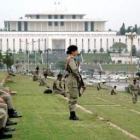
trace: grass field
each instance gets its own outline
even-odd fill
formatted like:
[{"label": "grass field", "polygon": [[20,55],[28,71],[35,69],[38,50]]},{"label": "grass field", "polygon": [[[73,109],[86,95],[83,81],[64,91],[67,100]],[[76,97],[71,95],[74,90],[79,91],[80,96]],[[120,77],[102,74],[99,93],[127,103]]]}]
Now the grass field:
[{"label": "grass field", "polygon": [[[129,94],[123,92],[115,96],[111,96],[108,90],[102,90],[98,92],[97,90],[89,86],[86,91],[83,95],[78,102],[80,105],[93,112],[93,116],[77,108],[77,115],[84,120],[81,122],[76,122],[68,120],[69,114],[67,101],[62,98],[61,96],[54,94],[49,95],[43,94],[45,87],[39,87],[37,82],[32,82],[31,77],[17,75],[14,79],[15,83],[9,83],[5,85],[10,87],[18,92],[18,96],[13,96],[14,105],[18,112],[22,114],[23,118],[18,119],[14,119],[14,121],[18,121],[20,123],[16,127],[17,130],[13,133],[13,140],[133,140],[128,136],[127,136],[121,132],[110,126],[107,122],[109,121],[113,123],[132,134],[140,138],[140,132],[139,134],[140,126],[140,102],[137,104],[132,104],[131,97]],[[106,120],[100,121],[97,116],[101,116]],[[52,79],[48,82],[52,84]]]},{"label": "grass field", "polygon": [[103,54],[105,53],[101,54],[95,53],[97,54],[83,54],[83,58],[85,61],[86,62],[90,63],[95,61],[100,62],[100,61],[107,62],[111,62],[111,59],[110,54]]},{"label": "grass field", "polygon": [[[103,64],[101,65],[103,70],[105,71],[109,71],[113,72],[118,71],[125,71],[126,73],[130,72],[130,66],[125,64]],[[132,65],[132,70],[135,72],[139,71],[137,69],[137,65],[135,64]]]}]

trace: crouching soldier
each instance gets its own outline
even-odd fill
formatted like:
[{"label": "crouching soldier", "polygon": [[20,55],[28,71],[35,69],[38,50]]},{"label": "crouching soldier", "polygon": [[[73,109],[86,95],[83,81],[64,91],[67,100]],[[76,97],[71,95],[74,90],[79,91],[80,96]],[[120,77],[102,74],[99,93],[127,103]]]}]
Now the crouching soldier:
[{"label": "crouching soldier", "polygon": [[62,84],[62,76],[63,78],[62,74],[58,74],[57,76],[57,80],[55,81],[53,85],[53,89],[54,93],[55,93],[65,96],[63,97],[67,97],[67,94],[65,90],[63,85]]},{"label": "crouching soldier", "polygon": [[46,81],[45,77],[43,76],[42,75],[39,81],[39,86],[50,86]]},{"label": "crouching soldier", "polygon": [[132,100],[134,104],[137,102],[137,98],[139,90],[139,86],[136,82],[136,79],[134,79],[132,84],[129,85],[129,90],[132,95]]},{"label": "crouching soldier", "polygon": [[114,86],[112,90],[111,91],[111,95],[116,95],[117,94],[116,90],[117,86]]},{"label": "crouching soldier", "polygon": [[34,73],[33,77],[33,81],[38,81],[39,80],[37,75]]}]

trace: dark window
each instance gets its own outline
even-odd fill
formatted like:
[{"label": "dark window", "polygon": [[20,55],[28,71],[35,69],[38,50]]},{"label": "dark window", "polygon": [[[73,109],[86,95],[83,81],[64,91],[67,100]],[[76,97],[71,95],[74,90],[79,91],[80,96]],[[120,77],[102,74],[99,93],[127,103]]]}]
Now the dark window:
[{"label": "dark window", "polygon": [[59,17],[62,19],[64,19],[64,16],[62,15]]},{"label": "dark window", "polygon": [[18,31],[19,31],[23,30],[21,28],[21,22],[18,22]]},{"label": "dark window", "polygon": [[55,26],[58,26],[58,22],[55,22]]},{"label": "dark window", "polygon": [[28,31],[28,23],[26,22],[24,22],[24,31]]},{"label": "dark window", "polygon": [[40,19],[40,15],[36,15],[36,19]]},{"label": "dark window", "polygon": [[61,22],[61,26],[64,26],[64,22]]},{"label": "dark window", "polygon": [[94,31],[94,22],[91,22],[91,31]]},{"label": "dark window", "polygon": [[52,22],[47,23],[50,25],[48,26],[52,26]]},{"label": "dark window", "polygon": [[48,18],[51,19],[52,19],[52,15],[48,15]]},{"label": "dark window", "polygon": [[72,15],[72,19],[76,19],[76,15]]},{"label": "dark window", "polygon": [[88,31],[88,22],[85,22],[85,31]]},{"label": "dark window", "polygon": [[55,15],[54,18],[57,19],[58,19],[58,15]]},{"label": "dark window", "polygon": [[10,22],[8,22],[8,31],[10,31]]}]

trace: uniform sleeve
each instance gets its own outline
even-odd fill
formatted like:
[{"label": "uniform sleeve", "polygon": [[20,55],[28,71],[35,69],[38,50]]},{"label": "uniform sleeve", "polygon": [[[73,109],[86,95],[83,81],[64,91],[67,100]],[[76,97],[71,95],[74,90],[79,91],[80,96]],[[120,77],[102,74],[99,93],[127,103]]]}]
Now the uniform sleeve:
[{"label": "uniform sleeve", "polygon": [[79,77],[78,67],[77,67],[74,59],[72,58],[69,63],[69,65],[75,77]]}]

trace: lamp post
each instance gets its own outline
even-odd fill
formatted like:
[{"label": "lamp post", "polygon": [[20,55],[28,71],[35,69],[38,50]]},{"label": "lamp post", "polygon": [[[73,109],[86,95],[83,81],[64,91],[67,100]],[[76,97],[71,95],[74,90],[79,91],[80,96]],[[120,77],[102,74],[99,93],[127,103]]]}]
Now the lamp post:
[{"label": "lamp post", "polygon": [[132,69],[132,53],[133,41],[137,36],[136,32],[133,32],[133,27],[130,27],[130,32],[128,33],[126,33],[126,37],[128,37],[131,41],[131,45],[130,58],[130,75],[131,73],[130,78],[130,83],[132,83],[133,74]]},{"label": "lamp post", "polygon": [[[24,48],[28,45],[31,45],[37,42],[43,41],[43,39],[39,40],[38,40],[31,42],[26,42]],[[29,71],[29,49],[28,51],[28,73]],[[36,66],[36,51],[35,53],[35,68]],[[26,53],[25,55],[25,62],[26,60]],[[27,50],[25,48],[25,54]],[[20,41],[23,42],[25,41]],[[28,46],[28,48],[29,48],[29,47]]]},{"label": "lamp post", "polygon": [[49,48],[46,50],[47,54],[47,74],[48,72],[48,62],[49,64],[48,59],[48,55],[50,54],[48,54],[50,50],[51,52],[51,49]]}]

